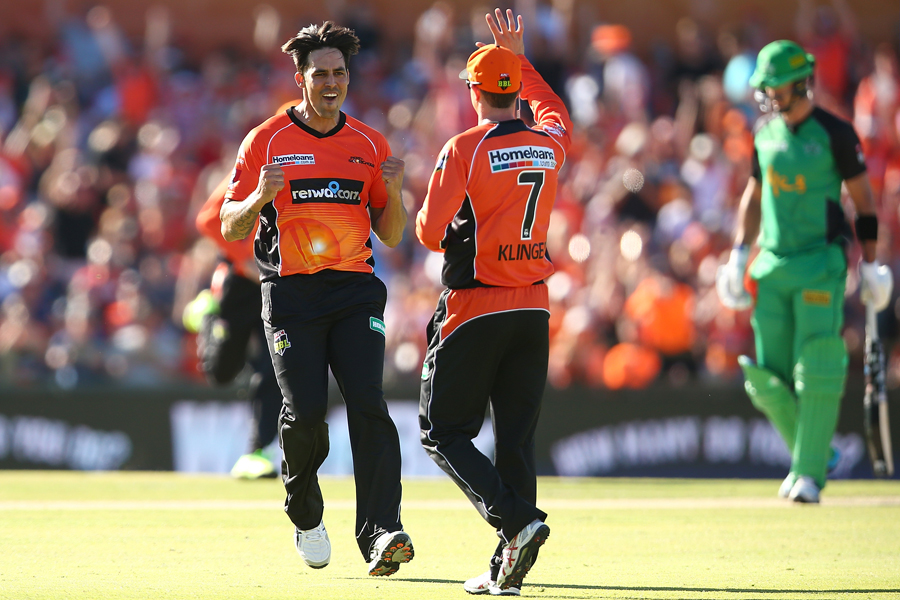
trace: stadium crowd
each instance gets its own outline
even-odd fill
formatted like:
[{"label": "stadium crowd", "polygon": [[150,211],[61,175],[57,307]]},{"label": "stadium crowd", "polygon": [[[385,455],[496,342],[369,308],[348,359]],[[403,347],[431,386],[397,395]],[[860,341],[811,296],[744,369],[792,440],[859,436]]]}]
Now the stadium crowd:
[{"label": "stadium crowd", "polygon": [[[0,383],[18,386],[57,385],[64,388],[110,382],[137,386],[200,380],[194,338],[181,324],[183,307],[209,284],[217,249],[193,227],[198,209],[233,165],[239,143],[249,129],[299,93],[291,86],[293,65],[276,47],[303,23],[282,23],[273,8],[258,11],[253,33],[258,51],[250,54],[224,49],[195,59],[172,43],[166,11],[149,10],[143,39],[128,39],[107,7],[96,6],[82,14],[59,20],[52,46],[12,35],[0,39]],[[572,16],[539,1],[527,39],[529,59],[567,103],[576,127],[574,147],[564,166],[547,248],[558,270],[548,281],[552,302],[550,383],[559,389],[574,384],[605,388],[642,387],[661,378],[676,385],[692,378],[738,379],[737,355],[754,352],[748,313],[725,310],[714,291],[715,270],[729,252],[737,202],[751,168],[753,123],[761,113],[747,84],[759,48],[772,39],[765,22],[753,18],[712,32],[687,16],[676,23],[673,46],[657,41],[645,57],[634,50],[635,31],[616,23],[595,23],[587,46],[573,47]],[[461,14],[449,3],[437,2],[420,15],[409,47],[388,47],[362,4],[334,20],[356,29],[364,49],[351,63],[351,90],[344,110],[386,134],[394,154],[406,160],[404,201],[411,216],[420,208],[439,149],[445,140],[475,123],[465,87],[457,76],[476,40],[490,39],[481,12]],[[892,245],[890,256],[900,258],[900,77],[895,44],[872,45],[859,35],[847,1],[800,1],[794,37],[816,56],[816,103],[853,121],[863,143],[882,224],[880,243]],[[386,384],[417,381],[426,345],[425,329],[440,291],[440,259],[417,242],[411,227],[400,246],[392,251],[375,242],[376,272],[388,286]],[[858,363],[863,334],[855,268],[849,269],[846,341]],[[895,337],[895,310],[882,313],[883,337]],[[890,382],[900,383],[900,355],[890,359]],[[855,243],[848,245],[850,265],[859,259]]]}]

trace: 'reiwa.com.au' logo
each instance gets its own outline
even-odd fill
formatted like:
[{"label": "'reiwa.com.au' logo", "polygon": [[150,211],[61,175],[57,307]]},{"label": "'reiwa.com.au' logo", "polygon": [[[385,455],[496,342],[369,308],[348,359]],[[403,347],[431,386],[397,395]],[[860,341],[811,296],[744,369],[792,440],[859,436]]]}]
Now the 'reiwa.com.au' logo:
[{"label": "'reiwa.com.au' logo", "polygon": [[338,178],[307,178],[305,179],[290,180],[291,199],[293,204],[310,203],[329,203],[359,205],[364,187],[364,182],[357,180]]}]

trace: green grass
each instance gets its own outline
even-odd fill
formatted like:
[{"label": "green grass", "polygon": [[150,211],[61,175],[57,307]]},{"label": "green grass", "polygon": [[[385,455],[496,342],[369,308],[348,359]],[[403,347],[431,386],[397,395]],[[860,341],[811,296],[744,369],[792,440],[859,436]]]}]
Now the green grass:
[{"label": "green grass", "polygon": [[[332,564],[317,571],[304,566],[292,546],[292,527],[282,510],[283,490],[279,481],[237,482],[221,477],[152,473],[99,473],[0,471],[0,599],[267,599],[434,600],[467,598],[460,582],[483,571],[497,538],[448,479],[413,479],[404,481],[403,523],[415,542],[416,559],[390,578],[369,578],[354,539],[353,483],[348,479],[323,479],[325,519],[333,545]],[[637,598],[664,599],[739,599],[900,598],[900,482],[840,481],[829,484],[821,506],[796,506],[774,499],[778,481],[619,479],[541,479],[538,492],[553,533],[526,581],[523,596],[551,599]]]}]

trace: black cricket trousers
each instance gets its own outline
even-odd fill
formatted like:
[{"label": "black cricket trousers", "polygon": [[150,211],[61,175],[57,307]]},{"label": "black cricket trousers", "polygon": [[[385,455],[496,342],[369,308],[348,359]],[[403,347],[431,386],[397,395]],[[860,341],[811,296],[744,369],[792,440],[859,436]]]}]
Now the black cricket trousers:
[{"label": "black cricket trousers", "polygon": [[[494,528],[506,543],[534,519],[546,520],[547,514],[535,507],[537,490],[534,452],[534,437],[547,375],[549,348],[549,314],[546,310],[524,309],[482,315],[464,322],[442,340],[440,329],[447,317],[447,290],[440,297],[437,308],[427,330],[429,345],[423,369],[420,398],[420,424],[422,444],[428,454],[462,490],[485,520]],[[472,441],[480,431],[488,405],[491,411],[495,454],[493,463],[475,447]]]},{"label": "black cricket trousers", "polygon": [[356,488],[357,515],[355,532],[360,550],[367,561],[374,541],[382,532],[400,530],[401,464],[399,437],[384,400],[382,387],[385,340],[383,317],[387,291],[384,283],[373,274],[324,270],[314,274],[290,275],[262,283],[263,317],[276,376],[284,398],[279,424],[279,437],[284,457],[282,476],[286,492],[285,511],[296,527],[305,530],[318,526],[325,508],[317,474],[329,451],[327,412],[328,367],[332,371],[346,405]]}]

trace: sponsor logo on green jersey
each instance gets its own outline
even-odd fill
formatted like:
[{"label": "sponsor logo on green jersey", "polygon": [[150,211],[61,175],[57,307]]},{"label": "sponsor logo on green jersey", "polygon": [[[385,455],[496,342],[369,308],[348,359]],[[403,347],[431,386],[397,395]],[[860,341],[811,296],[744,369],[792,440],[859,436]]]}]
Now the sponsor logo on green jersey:
[{"label": "sponsor logo on green jersey", "polygon": [[807,190],[807,186],[805,176],[801,174],[795,176],[793,183],[789,182],[788,177],[779,173],[770,165],[767,170],[767,178],[772,190],[774,196],[777,197],[783,192],[805,194]]}]

